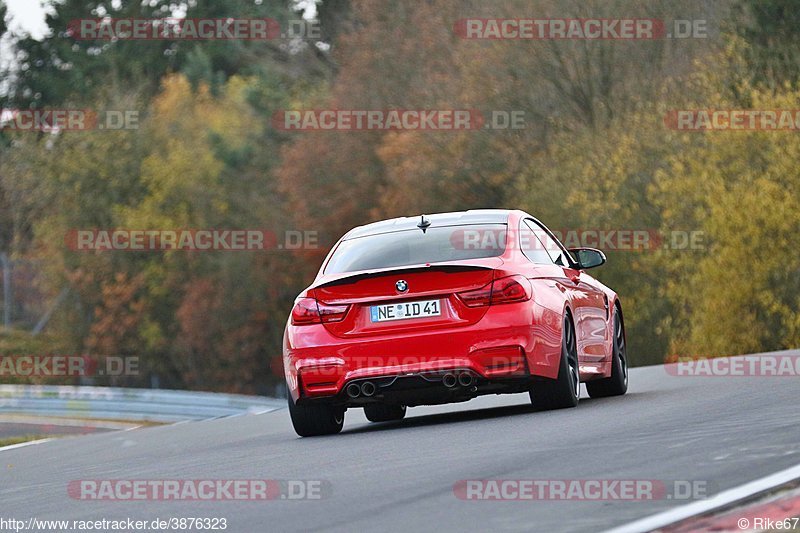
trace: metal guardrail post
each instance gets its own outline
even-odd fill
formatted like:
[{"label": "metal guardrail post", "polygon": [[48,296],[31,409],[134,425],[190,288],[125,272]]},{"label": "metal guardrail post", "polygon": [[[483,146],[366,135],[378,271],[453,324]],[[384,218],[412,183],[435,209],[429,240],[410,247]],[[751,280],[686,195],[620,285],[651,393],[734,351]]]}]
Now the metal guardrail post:
[{"label": "metal guardrail post", "polygon": [[12,314],[12,301],[11,270],[11,262],[5,252],[1,252],[0,255],[0,266],[2,266],[3,276],[3,324],[6,331],[10,329]]}]

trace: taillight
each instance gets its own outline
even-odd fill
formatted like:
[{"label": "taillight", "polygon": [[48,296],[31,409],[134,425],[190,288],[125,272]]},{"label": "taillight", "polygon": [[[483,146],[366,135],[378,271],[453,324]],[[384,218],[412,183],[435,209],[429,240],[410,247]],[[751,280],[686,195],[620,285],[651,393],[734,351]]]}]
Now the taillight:
[{"label": "taillight", "polygon": [[312,298],[301,298],[296,301],[291,313],[291,323],[294,325],[302,325],[335,322],[341,321],[349,309],[349,305],[332,305],[319,302]]},{"label": "taillight", "polygon": [[497,279],[483,287],[474,290],[458,293],[457,295],[462,302],[469,307],[475,307],[518,302],[530,299],[532,295],[532,289],[530,283],[524,276],[516,275]]},{"label": "taillight", "polygon": [[491,301],[492,283],[490,283],[478,289],[459,293],[457,295],[462,302],[469,307],[477,307],[490,305]]},{"label": "taillight", "polygon": [[317,302],[311,298],[301,298],[296,301],[291,313],[291,322],[295,325],[300,325],[317,323],[321,323],[320,316],[317,307]]},{"label": "taillight", "polygon": [[530,282],[523,276],[516,275],[496,280],[492,283],[492,288],[491,305],[524,301],[530,299],[532,292]]},{"label": "taillight", "polygon": [[350,306],[348,305],[330,305],[317,301],[317,305],[321,319],[323,323],[334,322],[342,321]]}]

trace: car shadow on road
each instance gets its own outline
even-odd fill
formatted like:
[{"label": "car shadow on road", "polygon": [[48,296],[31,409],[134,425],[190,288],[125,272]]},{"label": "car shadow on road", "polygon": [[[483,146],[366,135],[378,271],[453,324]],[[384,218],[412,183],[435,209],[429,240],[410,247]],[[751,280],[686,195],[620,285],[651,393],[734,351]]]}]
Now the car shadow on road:
[{"label": "car shadow on road", "polygon": [[414,416],[395,422],[373,423],[351,429],[346,429],[341,433],[360,433],[416,427],[421,427],[441,424],[466,422],[526,414],[539,414],[531,405],[515,405],[478,409],[466,411],[460,411]]},{"label": "car shadow on road", "polygon": [[538,416],[546,416],[560,413],[564,414],[575,412],[581,408],[585,409],[592,405],[599,406],[603,404],[620,401],[636,396],[647,395],[647,393],[629,393],[622,397],[597,399],[587,398],[581,398],[579,405],[576,409],[569,409],[550,411],[537,411],[531,404],[525,404],[502,406],[424,415],[412,416],[396,422],[373,423],[348,429],[346,425],[341,434],[354,434],[425,426],[468,422],[513,416],[531,415]]}]

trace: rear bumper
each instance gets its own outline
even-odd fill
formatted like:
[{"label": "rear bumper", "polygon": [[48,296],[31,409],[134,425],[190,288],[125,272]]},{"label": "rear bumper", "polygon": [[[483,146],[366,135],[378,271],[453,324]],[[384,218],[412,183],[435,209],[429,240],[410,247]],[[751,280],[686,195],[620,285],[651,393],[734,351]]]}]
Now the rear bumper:
[{"label": "rear bumper", "polygon": [[322,325],[296,326],[288,325],[284,341],[283,363],[289,391],[295,401],[316,398],[343,398],[343,388],[353,380],[400,377],[452,370],[472,371],[481,382],[538,376],[553,378],[557,377],[561,339],[561,316],[530,301],[514,304],[491,306],[480,321],[472,325],[410,334],[342,338],[331,335]]}]

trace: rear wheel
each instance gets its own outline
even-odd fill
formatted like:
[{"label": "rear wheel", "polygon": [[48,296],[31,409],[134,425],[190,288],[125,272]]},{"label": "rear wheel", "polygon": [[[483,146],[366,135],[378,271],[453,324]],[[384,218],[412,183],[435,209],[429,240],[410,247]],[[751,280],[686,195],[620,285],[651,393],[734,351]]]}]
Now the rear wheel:
[{"label": "rear wheel", "polygon": [[406,413],[406,406],[393,404],[369,404],[364,406],[364,412],[367,419],[372,422],[380,422],[400,420],[403,419]]},{"label": "rear wheel", "polygon": [[288,402],[290,417],[294,428],[297,434],[303,437],[332,434],[338,433],[343,429],[344,415],[344,409],[330,405],[323,404],[313,405],[297,405],[292,399],[290,394]]},{"label": "rear wheel", "polygon": [[596,398],[622,395],[626,393],[628,385],[628,370],[624,326],[618,307],[615,306],[614,327],[614,332],[611,376],[608,378],[587,382],[586,385],[590,397]]},{"label": "rear wheel", "polygon": [[534,383],[530,393],[530,398],[533,405],[537,410],[547,410],[576,407],[578,403],[580,391],[580,382],[575,331],[570,318],[567,314],[564,319],[562,338],[562,347],[558,375],[557,379]]}]

